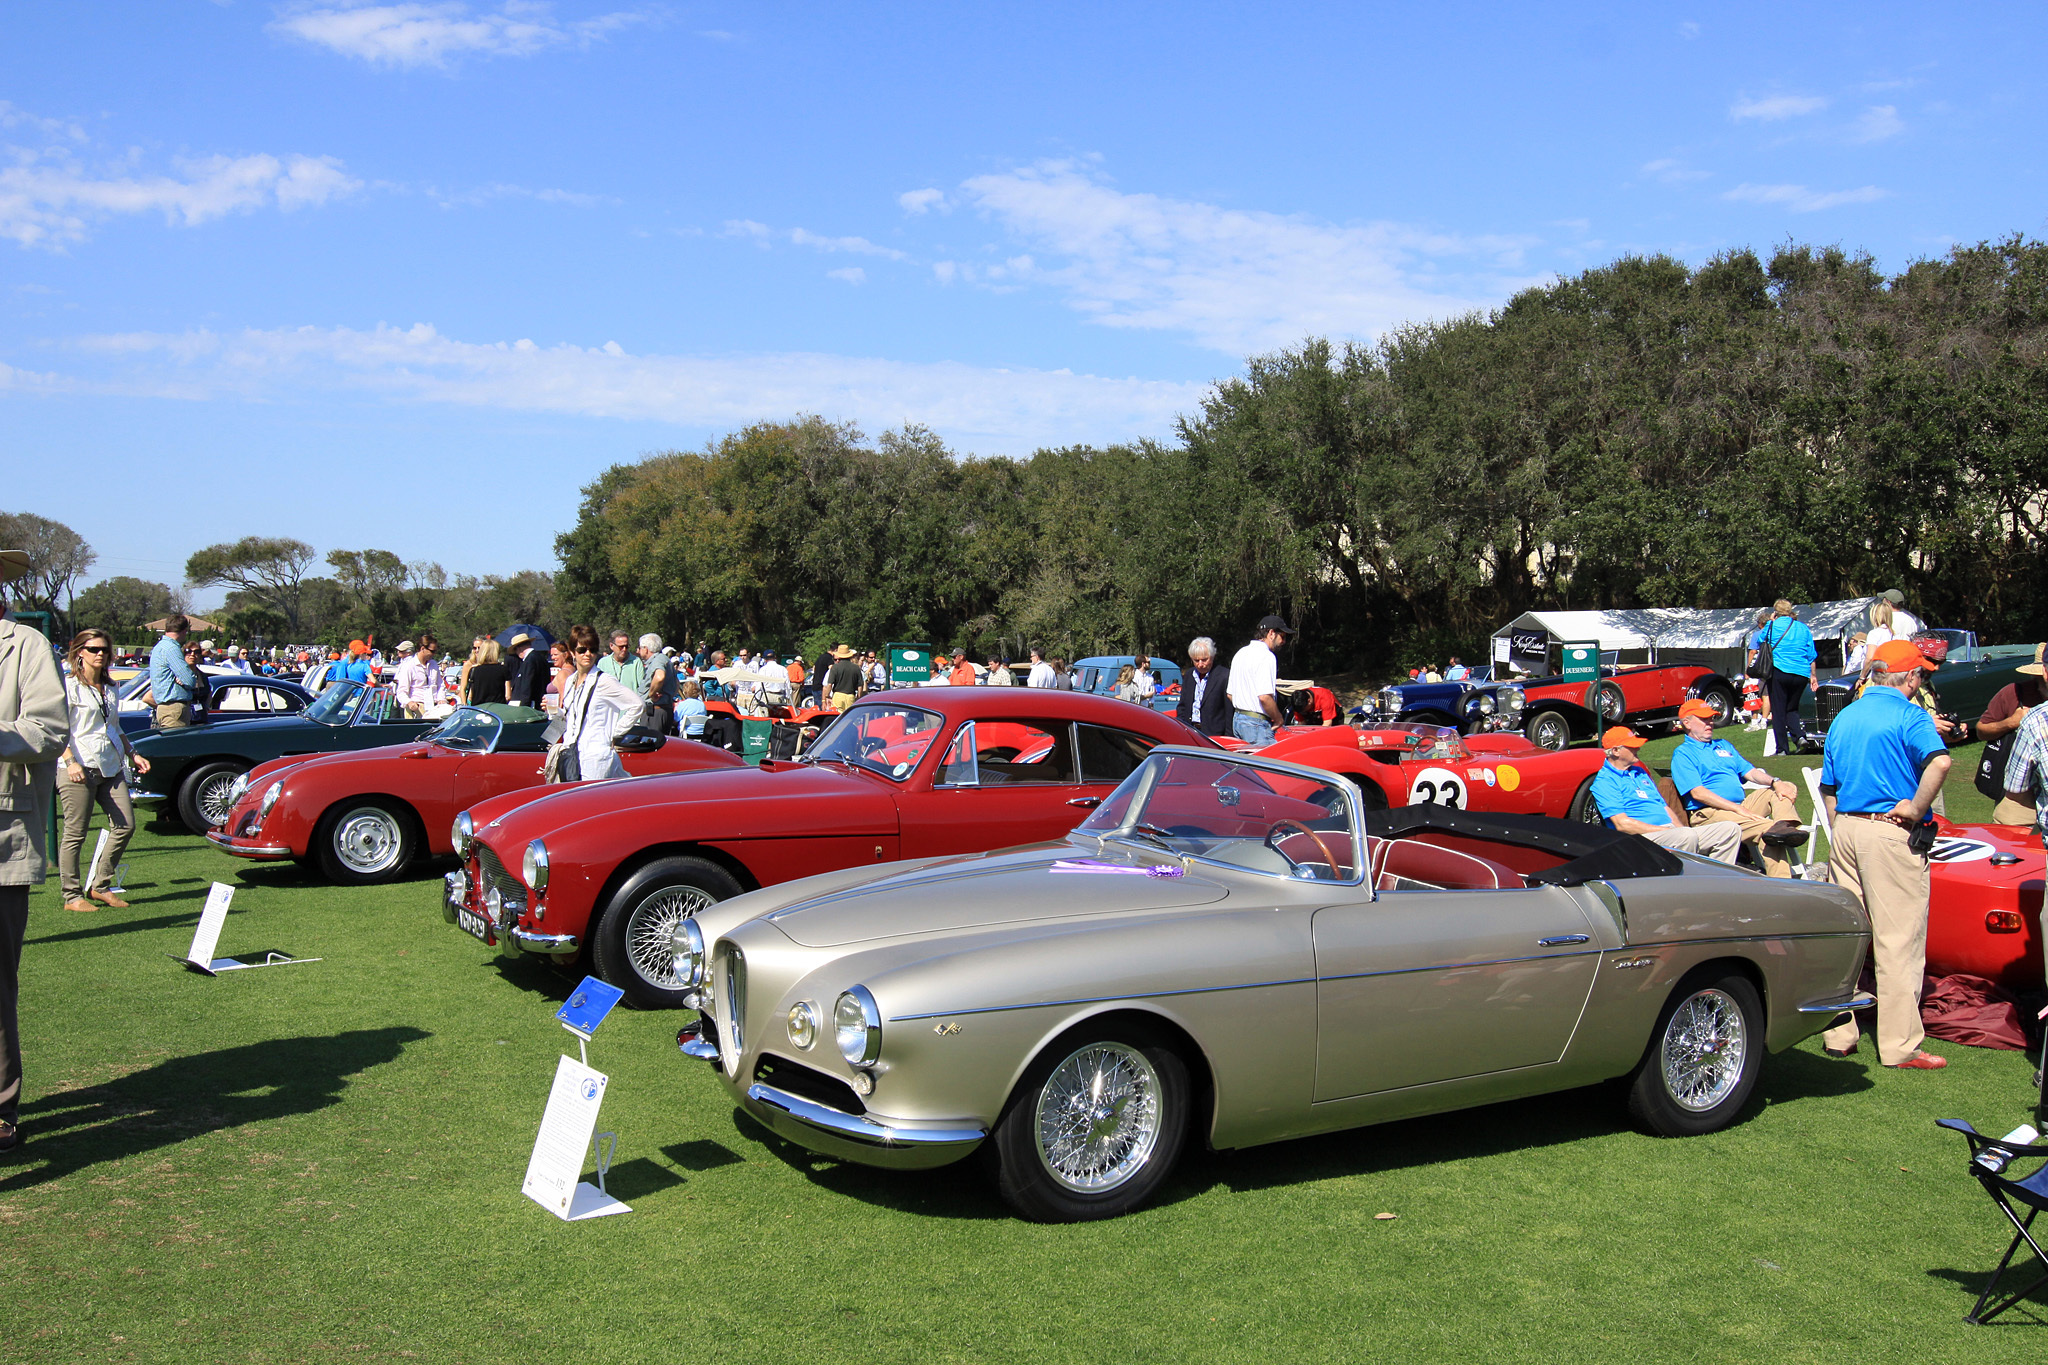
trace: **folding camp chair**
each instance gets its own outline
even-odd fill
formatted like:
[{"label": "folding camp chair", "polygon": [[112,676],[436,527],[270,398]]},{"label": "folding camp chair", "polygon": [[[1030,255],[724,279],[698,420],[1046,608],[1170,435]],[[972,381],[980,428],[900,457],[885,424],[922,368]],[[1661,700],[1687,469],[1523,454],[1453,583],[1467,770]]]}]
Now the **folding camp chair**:
[{"label": "folding camp chair", "polygon": [[[2048,1254],[2030,1232],[2036,1214],[2048,1206],[2048,1163],[2021,1180],[2006,1175],[2010,1162],[2029,1160],[2039,1162],[2048,1157],[2048,1144],[2014,1145],[1979,1134],[1967,1121],[1943,1119],[1937,1125],[1960,1132],[1971,1147],[1971,1158],[1966,1168],[2016,1229],[2013,1239],[1965,1322],[1982,1325],[2048,1283]],[[1985,1311],[2021,1242],[2028,1244],[2042,1273],[2023,1288],[2009,1293],[1994,1307]],[[2029,1209],[2023,1219],[2015,1212],[2014,1200]]]},{"label": "folding camp chair", "polygon": [[1809,864],[1814,861],[1815,841],[1821,834],[1825,834],[1829,842],[1830,858],[1832,854],[1832,829],[1821,790],[1821,769],[1817,767],[1802,767],[1802,774],[1811,799],[1813,815],[1810,827],[1812,831],[1803,852],[1801,862]]}]

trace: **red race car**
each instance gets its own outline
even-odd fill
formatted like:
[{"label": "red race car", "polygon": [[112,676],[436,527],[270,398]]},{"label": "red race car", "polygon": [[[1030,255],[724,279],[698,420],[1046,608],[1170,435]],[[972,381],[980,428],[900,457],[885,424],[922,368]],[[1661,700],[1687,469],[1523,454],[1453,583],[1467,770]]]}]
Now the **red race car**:
[{"label": "red race car", "polygon": [[1599,680],[1567,682],[1558,678],[1521,680],[1523,733],[1545,748],[1558,749],[1569,743],[1596,738],[1603,728],[1621,723],[1639,728],[1651,724],[1676,724],[1679,704],[1695,696],[1717,707],[1716,727],[1732,722],[1739,714],[1741,690],[1737,684],[1713,669],[1697,664],[1652,664],[1622,667],[1602,666]]},{"label": "red race car", "polygon": [[1940,831],[1930,858],[1930,904],[1925,971],[1935,977],[1961,973],[1987,978],[2015,992],[2037,991],[2045,985],[2041,919],[2048,869],[2040,827],[1986,824],[1959,825],[1940,820]]},{"label": "red race car", "polygon": [[[344,884],[370,884],[396,879],[415,856],[452,854],[451,831],[454,814],[492,796],[541,791],[545,720],[524,708],[463,708],[411,743],[351,752],[283,757],[264,763],[237,780],[226,820],[205,837],[234,856],[262,861],[317,859],[327,877]],[[632,777],[745,766],[742,759],[721,749],[680,738],[658,743],[638,741],[639,751],[622,753],[623,764]]]},{"label": "red race car", "polygon": [[749,890],[848,867],[993,849],[1063,837],[1159,744],[1207,745],[1208,740],[1168,715],[1107,698],[1045,689],[935,687],[871,694],[831,723],[798,760],[553,791],[538,797],[524,792],[482,801],[457,818],[456,843],[466,866],[445,879],[443,915],[483,941],[569,963],[579,959],[641,1006],[679,1006],[687,990],[674,971],[677,936],[697,910]]},{"label": "red race car", "polygon": [[[1462,736],[1453,728],[1411,723],[1387,723],[1365,727],[1284,726],[1259,754],[1346,775],[1361,787],[1369,810],[1414,804],[1435,804],[1483,812],[1506,811],[1598,822],[1590,787],[1605,755],[1592,748],[1551,752],[1513,733]],[[1216,741],[1225,748],[1244,748],[1241,741],[1227,737]]]}]

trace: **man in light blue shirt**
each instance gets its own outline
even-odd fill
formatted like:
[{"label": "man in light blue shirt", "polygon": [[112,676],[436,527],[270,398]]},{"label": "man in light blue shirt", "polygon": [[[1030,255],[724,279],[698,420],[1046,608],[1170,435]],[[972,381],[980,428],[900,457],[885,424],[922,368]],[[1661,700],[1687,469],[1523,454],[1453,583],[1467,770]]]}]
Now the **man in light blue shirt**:
[{"label": "man in light blue shirt", "polygon": [[200,680],[194,668],[184,658],[183,640],[189,629],[189,622],[183,614],[173,613],[166,620],[162,637],[151,650],[149,666],[150,692],[154,699],[154,725],[161,729],[184,728],[192,725],[192,701]]},{"label": "man in light blue shirt", "polygon": [[1447,669],[1443,676],[1445,681],[1464,681],[1468,679],[1470,671],[1462,662],[1458,656],[1450,656]]},{"label": "man in light blue shirt", "polygon": [[1601,738],[1607,761],[1593,778],[1592,797],[1606,823],[1619,832],[1636,834],[1673,850],[1733,863],[1741,840],[1738,827],[1728,824],[1708,824],[1691,828],[1675,822],[1653,775],[1639,761],[1638,751],[1649,741],[1620,725],[1607,729]]},{"label": "man in light blue shirt", "polygon": [[[1679,707],[1680,722],[1686,736],[1672,755],[1671,777],[1687,808],[1691,825],[1733,823],[1743,841],[1751,844],[1767,876],[1790,877],[1791,871],[1783,847],[1803,842],[1806,836],[1797,824],[1796,789],[1789,781],[1777,780],[1739,754],[1729,742],[1714,737],[1712,723],[1719,711],[1712,703],[1692,698]],[[1751,781],[1765,784],[1755,791],[1745,792],[1744,784]]]}]

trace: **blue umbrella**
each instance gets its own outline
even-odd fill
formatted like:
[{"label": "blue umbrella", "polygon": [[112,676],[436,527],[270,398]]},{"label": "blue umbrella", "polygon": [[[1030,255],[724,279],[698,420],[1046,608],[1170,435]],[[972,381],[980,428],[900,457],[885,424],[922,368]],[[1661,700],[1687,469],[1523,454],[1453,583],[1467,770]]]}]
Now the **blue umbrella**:
[{"label": "blue umbrella", "polygon": [[494,638],[501,647],[509,647],[510,641],[516,636],[523,633],[531,637],[536,647],[544,650],[551,646],[555,639],[550,632],[536,625],[523,623],[516,623],[500,631]]}]

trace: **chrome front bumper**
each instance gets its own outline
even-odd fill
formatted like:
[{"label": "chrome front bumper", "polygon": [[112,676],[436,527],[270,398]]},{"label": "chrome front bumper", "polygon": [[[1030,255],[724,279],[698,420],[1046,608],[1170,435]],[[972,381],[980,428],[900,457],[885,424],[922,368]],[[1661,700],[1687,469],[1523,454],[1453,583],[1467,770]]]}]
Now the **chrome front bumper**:
[{"label": "chrome front bumper", "polygon": [[[515,926],[508,928],[498,925],[496,932],[501,947],[542,955],[574,954],[580,950],[580,939],[576,935],[540,933]],[[441,899],[441,907],[445,922],[456,924],[458,910],[464,907],[468,888],[466,871],[458,870],[444,875],[444,887]]]},{"label": "chrome front bumper", "polygon": [[265,861],[289,859],[294,856],[294,850],[287,846],[272,846],[236,845],[223,829],[211,829],[205,832],[205,838],[223,851],[234,856]]},{"label": "chrome front bumper", "polygon": [[759,1082],[747,1087],[743,1103],[749,1114],[784,1138],[822,1154],[862,1164],[893,1169],[925,1169],[949,1164],[968,1155],[987,1138],[987,1130],[977,1126],[911,1127],[844,1112]]}]

